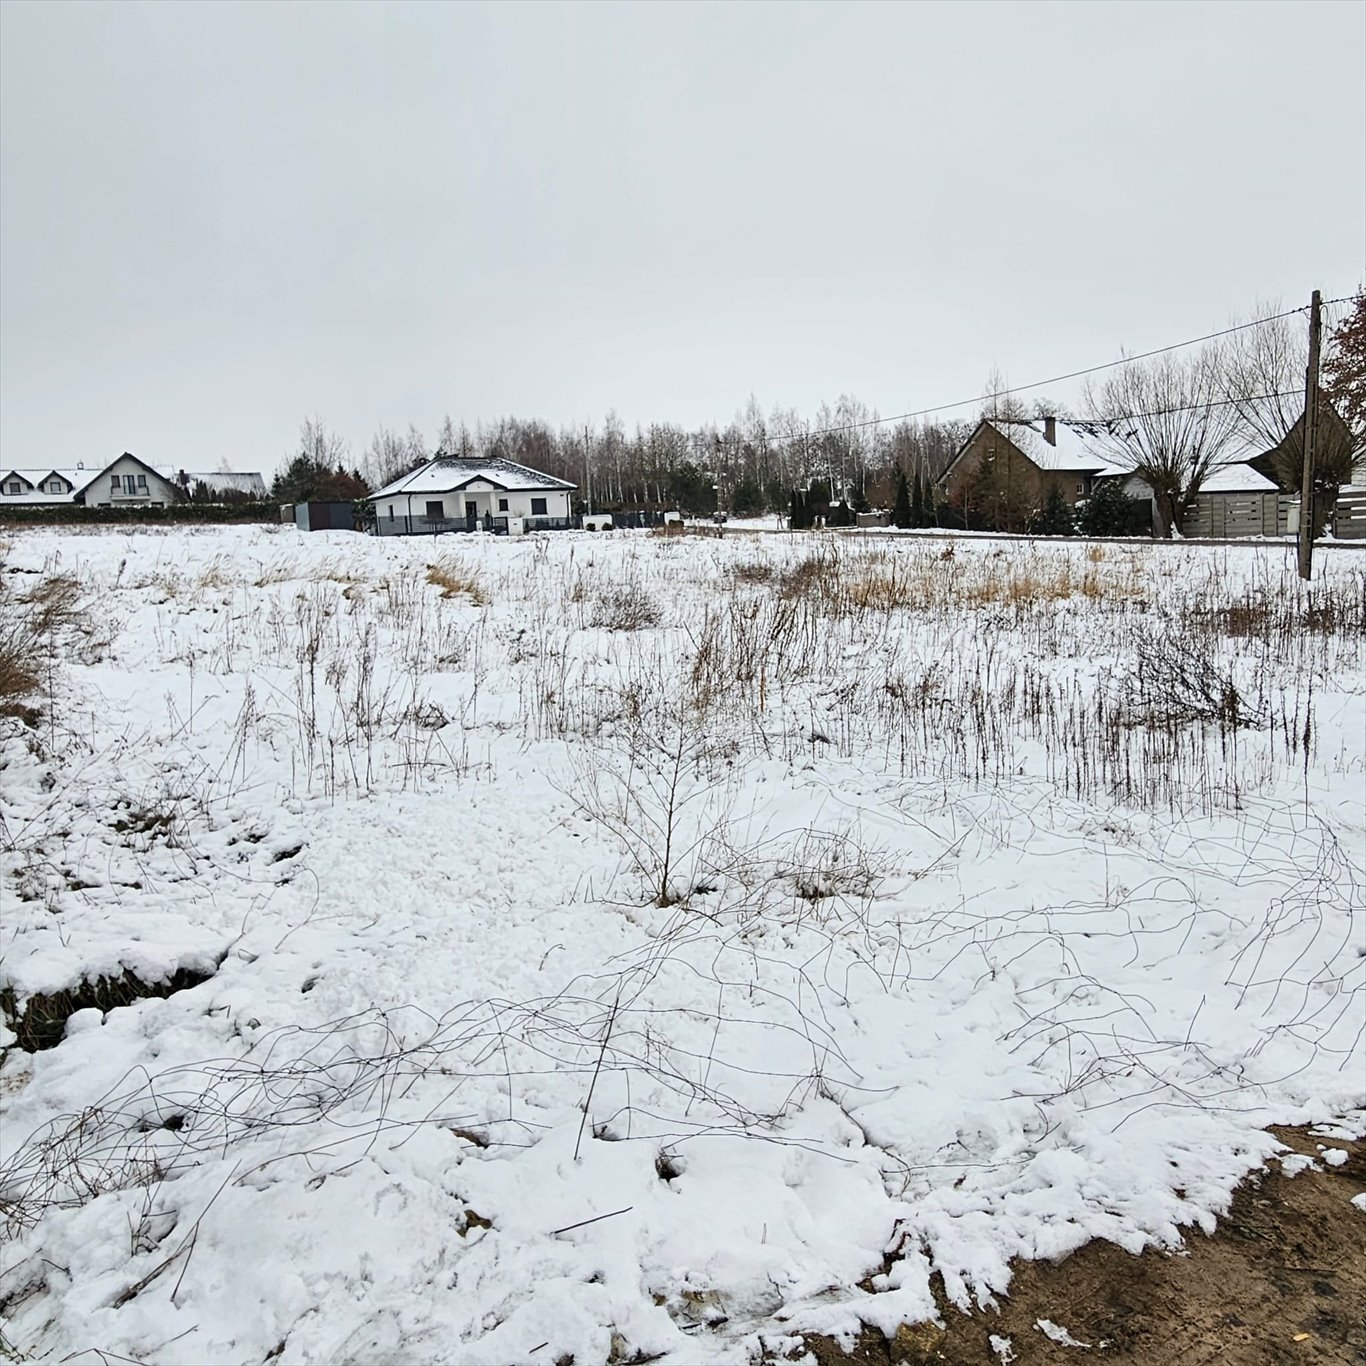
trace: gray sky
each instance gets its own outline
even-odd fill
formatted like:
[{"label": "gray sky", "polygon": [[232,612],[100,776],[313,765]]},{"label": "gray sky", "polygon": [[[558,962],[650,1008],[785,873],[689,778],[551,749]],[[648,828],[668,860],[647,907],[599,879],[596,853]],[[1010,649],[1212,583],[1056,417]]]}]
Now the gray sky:
[{"label": "gray sky", "polygon": [[1366,5],[1338,4],[582,5],[5,4],[0,9],[0,450],[11,466],[102,460],[124,450],[189,467],[275,468],[306,414],[319,414],[361,450],[377,427],[516,414],[572,424],[616,408],[624,420],[725,421],[749,397],[812,411],[846,391],[889,414],[979,394],[993,364],[1017,384],[1205,332],[1263,299],[1352,292],[1366,271]]}]

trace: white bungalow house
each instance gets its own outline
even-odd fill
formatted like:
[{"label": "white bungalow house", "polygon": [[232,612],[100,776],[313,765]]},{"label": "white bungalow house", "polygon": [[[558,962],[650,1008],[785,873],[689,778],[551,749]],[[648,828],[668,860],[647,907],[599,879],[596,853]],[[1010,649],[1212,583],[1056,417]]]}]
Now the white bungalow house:
[{"label": "white bungalow house", "polygon": [[510,522],[520,519],[525,530],[564,529],[573,526],[571,497],[577,486],[500,457],[477,458],[441,455],[371,495],[376,514],[376,529],[379,535],[431,534],[478,529],[508,531]]}]

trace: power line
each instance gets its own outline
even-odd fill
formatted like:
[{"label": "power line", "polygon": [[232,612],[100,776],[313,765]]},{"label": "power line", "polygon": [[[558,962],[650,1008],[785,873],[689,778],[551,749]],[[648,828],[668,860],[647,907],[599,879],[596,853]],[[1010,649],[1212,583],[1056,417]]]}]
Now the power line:
[{"label": "power line", "polygon": [[[1067,426],[1084,434],[1094,436],[1127,422],[1188,412],[1205,411],[1218,408],[1286,398],[1302,398],[1301,390],[1242,396],[1199,404],[1184,405],[1144,412],[1121,414],[1112,418],[1076,419],[1059,417],[1054,419],[1058,424]],[[994,419],[1007,425],[1022,424],[1032,426],[1042,418],[1027,419]]]},{"label": "power line", "polygon": [[[1191,339],[1042,380],[958,401],[886,417],[879,417],[824,428],[786,439],[790,441],[805,440],[886,424],[911,420],[1046,387],[1210,341],[1307,312],[1307,306],[1300,307],[1237,325]],[[1331,304],[1352,302],[1352,295],[1327,301]],[[1286,395],[1264,395],[1263,398],[1282,397]]]}]

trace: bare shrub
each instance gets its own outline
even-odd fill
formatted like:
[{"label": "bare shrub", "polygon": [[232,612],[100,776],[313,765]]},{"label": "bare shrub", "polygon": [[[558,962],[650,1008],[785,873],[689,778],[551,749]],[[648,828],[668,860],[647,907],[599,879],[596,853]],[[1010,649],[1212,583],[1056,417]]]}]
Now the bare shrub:
[{"label": "bare shrub", "polygon": [[785,597],[798,597],[813,598],[831,602],[837,601],[840,578],[840,562],[838,554],[833,550],[823,548],[784,570],[778,581],[779,592]]},{"label": "bare shrub", "polygon": [[734,580],[739,583],[750,584],[770,584],[777,576],[777,568],[768,560],[754,560],[737,563],[731,570]]},{"label": "bare shrub", "polygon": [[0,716],[14,717],[32,725],[37,719],[36,709],[24,701],[38,692],[41,680],[35,657],[35,644],[29,624],[26,619],[12,619],[0,625]]},{"label": "bare shrub", "polygon": [[657,601],[640,584],[629,583],[600,589],[594,597],[590,619],[591,626],[612,631],[636,631],[659,624],[662,614]]},{"label": "bare shrub", "polygon": [[1265,719],[1258,707],[1244,695],[1229,672],[1218,667],[1209,651],[1196,647],[1190,637],[1164,636],[1140,642],[1135,670],[1129,682],[1130,692],[1128,703],[1131,723],[1154,727],[1193,722],[1213,723],[1230,730],[1263,724]]},{"label": "bare shrub", "polygon": [[35,637],[44,636],[56,631],[70,627],[79,621],[80,607],[83,591],[80,582],[71,575],[57,574],[42,581],[20,599],[28,609],[29,628]]},{"label": "bare shrub", "polygon": [[861,899],[872,895],[886,872],[886,861],[870,851],[854,838],[842,833],[805,831],[795,842],[791,851],[780,863],[779,875],[790,882],[797,899],[810,903],[836,898]]}]

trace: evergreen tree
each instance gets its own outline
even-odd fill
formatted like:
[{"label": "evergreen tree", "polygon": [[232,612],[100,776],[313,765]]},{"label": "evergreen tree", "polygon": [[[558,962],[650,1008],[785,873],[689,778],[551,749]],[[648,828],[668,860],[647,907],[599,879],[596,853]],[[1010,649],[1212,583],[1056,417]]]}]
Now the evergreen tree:
[{"label": "evergreen tree", "polygon": [[731,499],[731,512],[738,517],[749,517],[761,514],[766,510],[763,494],[757,481],[749,477],[744,477],[735,485]]},{"label": "evergreen tree", "polygon": [[897,469],[896,488],[892,519],[894,525],[899,528],[909,528],[916,524],[913,503],[904,470]]},{"label": "evergreen tree", "polygon": [[1078,529],[1085,536],[1101,536],[1152,535],[1151,506],[1146,500],[1129,498],[1124,492],[1119,479],[1107,479],[1098,483],[1080,511],[1077,521]]},{"label": "evergreen tree", "polygon": [[920,489],[921,520],[916,524],[921,527],[933,527],[936,523],[934,493],[934,489],[927,472],[922,467],[917,473],[917,483]]},{"label": "evergreen tree", "polygon": [[1072,510],[1056,484],[1050,484],[1043,507],[1030,519],[1029,528],[1032,534],[1048,536],[1069,536],[1075,534],[1076,529]]}]

